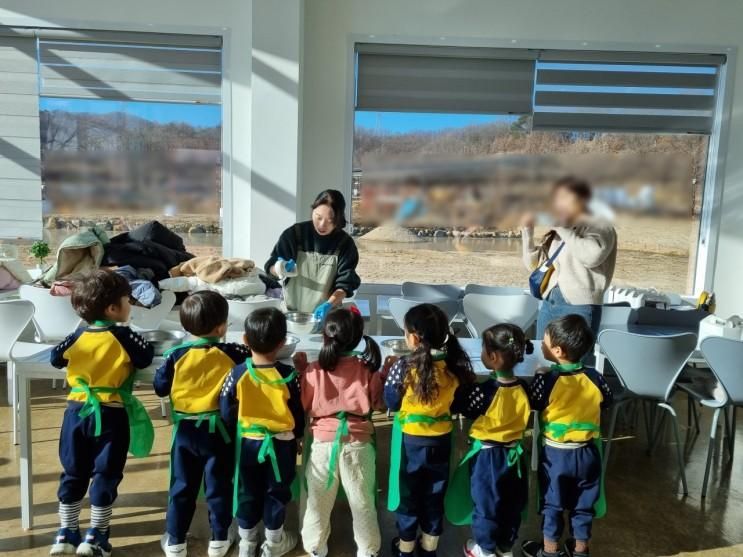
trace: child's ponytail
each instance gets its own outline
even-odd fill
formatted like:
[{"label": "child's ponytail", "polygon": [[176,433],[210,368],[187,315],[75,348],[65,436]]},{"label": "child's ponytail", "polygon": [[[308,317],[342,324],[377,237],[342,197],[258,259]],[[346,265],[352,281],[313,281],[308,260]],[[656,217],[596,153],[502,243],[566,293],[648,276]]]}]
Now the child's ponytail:
[{"label": "child's ponytail", "polygon": [[491,327],[484,331],[482,336],[484,349],[489,353],[497,353],[503,361],[504,371],[513,369],[514,366],[523,361],[525,355],[533,353],[534,349],[533,343],[525,337],[523,330],[519,327],[515,325],[507,323],[502,323]]},{"label": "child's ponytail", "polygon": [[320,351],[318,359],[320,366],[327,371],[331,371],[335,369],[340,358],[355,349],[364,337],[367,346],[361,356],[373,372],[381,367],[381,352],[378,345],[369,337],[364,335],[364,321],[358,310],[342,308],[331,310],[327,315],[323,327],[323,345]]},{"label": "child's ponytail", "polygon": [[361,356],[361,357],[371,371],[378,371],[382,364],[382,359],[380,347],[369,335],[362,335],[365,342],[365,349]]},{"label": "child's ponytail", "polygon": [[341,356],[342,350],[341,344],[336,336],[332,336],[324,333],[324,340],[323,345],[320,350],[318,360],[321,367],[325,370],[331,371],[335,369]]}]

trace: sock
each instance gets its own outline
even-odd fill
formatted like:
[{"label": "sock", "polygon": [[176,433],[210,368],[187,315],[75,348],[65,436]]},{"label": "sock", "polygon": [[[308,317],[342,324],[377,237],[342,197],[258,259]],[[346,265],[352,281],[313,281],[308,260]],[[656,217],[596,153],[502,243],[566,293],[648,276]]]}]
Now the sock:
[{"label": "sock", "polygon": [[584,540],[576,540],[575,543],[575,552],[578,553],[588,554],[589,550],[588,541]]},{"label": "sock", "polygon": [[249,542],[259,542],[259,531],[257,525],[252,528],[246,529],[241,527],[237,529],[241,540],[245,540]]},{"label": "sock", "polygon": [[409,541],[405,541],[401,539],[399,542],[398,546],[401,553],[411,553],[414,551],[416,542],[415,540]]},{"label": "sock", "polygon": [[559,542],[557,541],[548,540],[546,537],[544,540],[544,551],[548,553],[557,553],[560,551]]},{"label": "sock", "polygon": [[102,531],[106,531],[109,527],[110,521],[112,514],[112,505],[104,507],[95,506],[91,505],[91,528],[95,528]]},{"label": "sock", "polygon": [[275,530],[265,529],[265,536],[267,541],[271,544],[276,544],[280,543],[283,537],[283,526],[282,526]]},{"label": "sock", "polygon": [[58,511],[61,528],[67,528],[73,530],[79,529],[79,517],[81,510],[81,501],[73,503],[64,503],[60,502]]},{"label": "sock", "polygon": [[439,536],[433,536],[428,534],[422,533],[420,540],[421,546],[423,550],[430,552],[436,551],[438,544],[439,540]]}]

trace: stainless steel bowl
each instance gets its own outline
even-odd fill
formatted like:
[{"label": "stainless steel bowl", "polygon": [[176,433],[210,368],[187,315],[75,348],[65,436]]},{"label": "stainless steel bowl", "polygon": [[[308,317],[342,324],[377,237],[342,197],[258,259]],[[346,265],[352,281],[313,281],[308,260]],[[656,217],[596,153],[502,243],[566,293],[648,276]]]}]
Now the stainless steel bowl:
[{"label": "stainless steel bowl", "polygon": [[165,330],[157,330],[153,331],[148,331],[141,333],[142,337],[153,345],[155,356],[161,356],[170,349],[182,343],[186,337],[186,333],[181,331]]},{"label": "stainless steel bowl", "polygon": [[310,334],[319,324],[319,321],[311,313],[299,312],[288,312],[286,315],[288,331],[296,335]]},{"label": "stainless steel bowl", "polygon": [[412,352],[403,338],[397,339],[388,339],[381,342],[381,347],[390,354],[388,355],[398,356],[402,356],[411,354]]},{"label": "stainless steel bowl", "polygon": [[287,334],[286,339],[286,343],[278,353],[276,357],[280,360],[291,358],[295,351],[300,341],[300,338],[296,336],[291,334]]}]

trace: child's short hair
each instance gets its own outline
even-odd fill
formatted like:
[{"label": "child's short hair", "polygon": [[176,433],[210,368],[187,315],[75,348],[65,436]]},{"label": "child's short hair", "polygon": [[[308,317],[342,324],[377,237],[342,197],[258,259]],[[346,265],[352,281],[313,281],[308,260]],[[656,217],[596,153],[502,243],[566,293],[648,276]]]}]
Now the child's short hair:
[{"label": "child's short hair", "polygon": [[579,362],[591,349],[594,345],[594,334],[586,321],[582,316],[575,314],[570,314],[551,321],[547,326],[545,332],[549,335],[551,344],[561,348],[565,353],[567,359],[571,362]]},{"label": "child's short hair", "polygon": [[181,304],[179,314],[181,323],[185,330],[195,336],[207,335],[217,327],[227,322],[228,318],[228,302],[219,292],[209,291],[198,291],[187,297]]},{"label": "child's short hair", "polygon": [[287,324],[285,315],[276,308],[260,308],[249,314],[245,320],[245,334],[248,346],[250,350],[262,354],[267,354],[275,350],[285,340],[287,332]]},{"label": "child's short hair", "polygon": [[82,276],[75,284],[71,297],[72,306],[78,315],[88,323],[105,319],[105,310],[111,305],[119,305],[122,298],[131,295],[131,288],[129,282],[121,275],[110,270],[98,269]]}]

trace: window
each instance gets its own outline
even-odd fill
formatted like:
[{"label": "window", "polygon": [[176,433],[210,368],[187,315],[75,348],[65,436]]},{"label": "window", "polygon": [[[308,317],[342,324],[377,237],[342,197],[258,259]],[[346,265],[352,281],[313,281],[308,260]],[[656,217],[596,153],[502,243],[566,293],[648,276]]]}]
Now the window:
[{"label": "window", "polygon": [[[424,282],[526,286],[528,272],[522,264],[518,220],[523,211],[537,209],[537,237],[548,230],[547,202],[552,182],[565,175],[578,175],[594,185],[593,210],[613,219],[619,235],[619,254],[613,283],[690,294],[693,289],[708,147],[715,106],[719,57],[691,56],[680,60],[669,54],[645,60],[642,54],[540,52],[522,51],[518,73],[502,72],[503,86],[497,79],[473,90],[490,99],[492,111],[454,111],[456,94],[472,89],[451,86],[444,81],[461,77],[454,71],[426,84],[441,101],[442,110],[419,109],[394,92],[396,85],[379,77],[398,73],[401,65],[420,78],[415,61],[376,61],[364,69],[366,45],[359,48],[353,156],[352,223],[361,255],[359,271],[365,282],[399,282],[401,278]],[[531,68],[531,89],[521,78],[524,68]],[[382,95],[387,88],[393,92],[384,99],[365,93],[367,88]],[[395,99],[401,99],[399,111],[392,108]],[[526,109],[515,98],[528,100]],[[524,61],[529,53],[537,61]]]},{"label": "window", "polygon": [[222,188],[221,109],[221,38],[212,36],[49,29],[11,29],[6,38],[0,31],[0,70],[4,77],[0,86],[0,126],[4,139],[0,141],[0,155],[8,156],[10,164],[0,165],[0,176],[5,184],[0,190],[0,233],[17,245],[18,254],[25,257],[27,245],[42,235],[55,251],[60,241],[81,227],[101,225],[111,236],[156,218],[182,235],[189,250],[197,254],[221,253],[222,240],[221,211]]}]

